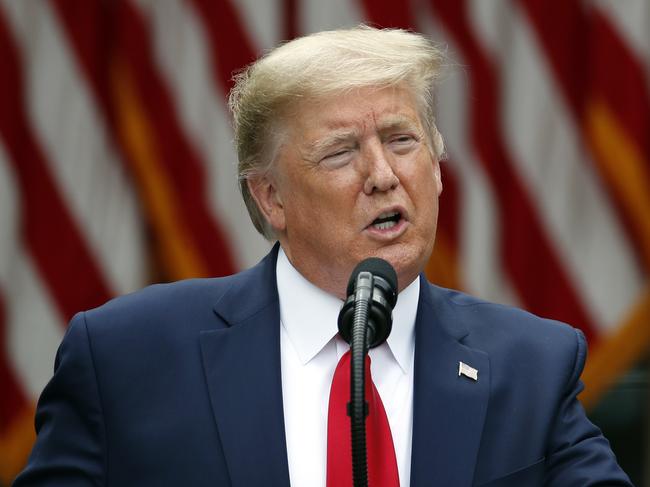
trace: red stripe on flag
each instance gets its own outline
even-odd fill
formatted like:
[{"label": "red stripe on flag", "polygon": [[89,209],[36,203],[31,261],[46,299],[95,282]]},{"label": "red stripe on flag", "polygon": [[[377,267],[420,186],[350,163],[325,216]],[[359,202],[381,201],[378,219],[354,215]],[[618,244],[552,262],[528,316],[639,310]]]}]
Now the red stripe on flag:
[{"label": "red stripe on flag", "polygon": [[515,171],[511,156],[506,149],[499,119],[500,109],[498,78],[486,55],[481,49],[468,24],[465,1],[450,2],[430,0],[439,18],[462,51],[467,62],[470,75],[471,105],[471,138],[494,188],[502,221],[501,230],[500,255],[508,274],[511,278],[525,307],[534,313],[549,316],[578,326],[588,335],[594,336],[594,328],[582,303],[564,270],[546,234],[528,194]]},{"label": "red stripe on flag", "polygon": [[296,37],[300,34],[299,21],[299,2],[296,0],[283,0],[283,36],[284,40],[290,40]]},{"label": "red stripe on flag", "polygon": [[550,65],[561,83],[565,97],[572,110],[579,120],[584,112],[585,96],[585,88],[588,84],[589,72],[588,68],[589,34],[589,27],[584,4],[570,0],[560,2],[549,2],[545,0],[519,0],[527,13],[541,43],[549,57]]},{"label": "red stripe on flag", "polygon": [[398,28],[407,29],[412,28],[413,22],[412,2],[406,0],[384,1],[370,0],[361,0],[361,3],[366,13],[366,17],[374,26],[385,28]]},{"label": "red stripe on flag", "polygon": [[20,412],[29,406],[27,399],[15,376],[13,369],[9,362],[7,340],[8,333],[7,329],[6,310],[2,294],[0,294],[0,390],[2,393],[2,399],[0,402],[0,437],[5,435],[9,426]]},{"label": "red stripe on flag", "polygon": [[[620,122],[645,156],[650,160],[650,105],[649,82],[639,61],[629,49],[607,19],[595,10],[592,19],[591,41],[594,47],[590,61],[590,80],[593,84],[593,91],[602,96],[609,104],[610,109],[617,115]],[[650,188],[650,181],[646,182]]]},{"label": "red stripe on flag", "polygon": [[441,166],[443,187],[443,191],[439,199],[439,206],[438,229],[444,233],[449,243],[456,252],[459,248],[459,230],[458,225],[461,218],[459,204],[459,195],[457,175],[450,167],[453,166],[453,161],[442,161]]},{"label": "red stripe on flag", "polygon": [[76,226],[58,190],[41,149],[28,123],[25,104],[24,82],[22,78],[23,70],[16,45],[11,37],[5,18],[0,13],[0,108],[0,134],[3,138],[20,187],[22,216],[22,236],[36,263],[37,268],[54,299],[62,317],[66,322],[77,310],[95,307],[110,298],[109,289],[82,235]]},{"label": "red stripe on flag", "polygon": [[255,60],[256,56],[256,51],[245,30],[237,11],[229,0],[191,0],[204,24],[209,39],[210,49],[212,56],[212,65],[214,80],[224,93],[228,93],[232,87],[233,74]]}]

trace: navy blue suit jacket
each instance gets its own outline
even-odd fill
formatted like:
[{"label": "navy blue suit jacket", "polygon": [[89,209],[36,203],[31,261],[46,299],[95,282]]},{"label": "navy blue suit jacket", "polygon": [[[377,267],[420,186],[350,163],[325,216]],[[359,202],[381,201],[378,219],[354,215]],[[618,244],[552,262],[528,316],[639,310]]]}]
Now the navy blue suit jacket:
[{"label": "navy blue suit jacket", "polygon": [[[279,308],[275,274],[277,247],[258,266],[228,278],[194,280],[150,287],[74,317],[56,357],[55,374],[40,398],[36,419],[38,438],[27,467],[14,486],[112,486],[119,487],[174,486],[289,486],[281,387]],[[516,309],[488,303],[433,285],[422,277],[416,328],[412,486],[553,486],[630,485],[600,432],[586,418],[577,398],[586,350],[583,335],[569,326],[541,319]],[[478,382],[457,374],[460,361],[478,370]]]}]

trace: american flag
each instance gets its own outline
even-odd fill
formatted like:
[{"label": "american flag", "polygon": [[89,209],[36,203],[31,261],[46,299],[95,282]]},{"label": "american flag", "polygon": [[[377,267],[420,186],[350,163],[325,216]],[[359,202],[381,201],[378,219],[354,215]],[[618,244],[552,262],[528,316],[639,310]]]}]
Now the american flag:
[{"label": "american flag", "polygon": [[33,415],[36,398],[51,375],[56,348],[72,314],[155,281],[228,274],[255,263],[270,247],[252,228],[238,193],[231,128],[225,102],[234,72],[280,41],[314,31],[368,23],[379,26],[408,28],[428,34],[447,50],[450,64],[438,92],[438,124],[446,140],[448,159],[443,164],[443,191],[437,245],[427,270],[432,281],[568,322],[584,330],[590,342],[590,359],[583,377],[587,387],[581,398],[588,407],[595,404],[613,380],[649,351],[650,331],[650,3],[645,0],[412,0],[0,0],[0,484],[9,482],[24,463],[34,438]]}]

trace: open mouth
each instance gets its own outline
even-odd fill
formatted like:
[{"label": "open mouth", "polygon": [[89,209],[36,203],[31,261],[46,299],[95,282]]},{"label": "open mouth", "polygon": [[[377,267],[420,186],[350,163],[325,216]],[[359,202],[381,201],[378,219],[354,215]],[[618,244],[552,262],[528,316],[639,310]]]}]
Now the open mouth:
[{"label": "open mouth", "polygon": [[400,211],[392,211],[383,213],[377,218],[372,222],[371,227],[380,230],[384,230],[392,228],[398,224],[402,217]]}]

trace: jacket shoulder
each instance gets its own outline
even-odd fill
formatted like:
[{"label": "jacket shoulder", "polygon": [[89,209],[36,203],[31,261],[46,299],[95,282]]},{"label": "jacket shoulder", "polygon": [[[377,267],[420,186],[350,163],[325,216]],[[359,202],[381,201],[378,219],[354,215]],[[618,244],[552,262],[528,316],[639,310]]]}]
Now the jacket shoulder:
[{"label": "jacket shoulder", "polygon": [[563,350],[575,356],[577,341],[584,340],[582,332],[567,324],[556,320],[540,317],[534,314],[516,307],[486,301],[460,292],[433,286],[439,302],[442,302],[459,326],[466,328],[468,334],[465,342],[476,344],[488,352],[508,346],[517,347],[533,347],[543,351],[554,352],[559,352]]},{"label": "jacket shoulder", "polygon": [[[442,311],[446,319],[442,320],[443,326],[452,327],[457,336],[462,334],[461,344],[488,354],[492,370],[496,376],[508,381],[535,381],[560,391],[577,381],[584,366],[587,350],[585,337],[581,331],[567,324],[555,320],[543,318],[518,308],[486,301],[452,290],[431,286],[432,294],[435,301],[434,307]],[[554,386],[545,382],[555,382]],[[459,333],[458,328],[464,331]]]},{"label": "jacket shoulder", "polygon": [[129,294],[117,297],[96,308],[84,312],[86,321],[92,326],[107,326],[115,327],[122,323],[128,322],[130,327],[137,323],[165,322],[181,316],[193,316],[211,313],[211,308],[232,285],[233,281],[237,279],[236,275],[223,278],[192,279],[162,284],[154,284]]}]

